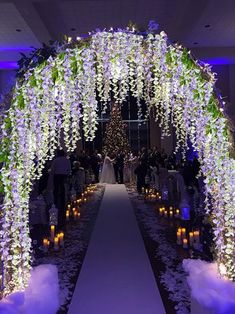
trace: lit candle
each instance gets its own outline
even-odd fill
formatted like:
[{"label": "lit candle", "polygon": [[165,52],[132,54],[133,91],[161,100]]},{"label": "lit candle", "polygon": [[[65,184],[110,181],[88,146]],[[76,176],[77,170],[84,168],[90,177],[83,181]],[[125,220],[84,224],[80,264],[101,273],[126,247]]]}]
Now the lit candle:
[{"label": "lit candle", "polygon": [[173,212],[174,211],[170,210],[170,218],[174,217],[173,216]]},{"label": "lit candle", "polygon": [[69,211],[71,207],[71,206],[69,203],[67,207],[68,209]]},{"label": "lit candle", "polygon": [[55,232],[55,225],[51,225],[50,232],[50,237],[51,235],[50,239],[51,237],[51,242],[55,241],[54,240]]},{"label": "lit candle", "polygon": [[182,244],[181,234],[182,233],[178,231],[177,234],[177,244],[180,245]]},{"label": "lit candle", "polygon": [[87,198],[84,198],[84,202],[88,201],[87,200]]},{"label": "lit candle", "polygon": [[186,232],[186,228],[182,228],[182,236],[184,239]]},{"label": "lit candle", "polygon": [[190,246],[193,246],[194,239],[194,235],[193,232],[189,232],[189,242]]},{"label": "lit candle", "polygon": [[43,246],[44,252],[48,252],[48,247],[49,247],[48,243],[48,239],[44,238],[43,241]]},{"label": "lit candle", "polygon": [[188,240],[189,239],[185,238],[183,240],[183,248],[188,248]]},{"label": "lit candle", "polygon": [[168,211],[166,209],[164,212],[164,216],[167,217],[168,217]]},{"label": "lit candle", "polygon": [[176,217],[177,219],[180,215],[180,210],[178,209],[176,209]]},{"label": "lit candle", "polygon": [[59,250],[59,238],[56,236],[54,239],[54,250],[57,251]]},{"label": "lit candle", "polygon": [[61,247],[64,247],[64,234],[62,231],[59,235],[59,242]]},{"label": "lit candle", "polygon": [[70,213],[69,210],[66,210],[66,221],[70,221],[69,220]]},{"label": "lit candle", "polygon": [[199,244],[200,240],[199,235],[200,235],[199,231],[194,231],[193,233],[195,242],[198,244]]}]

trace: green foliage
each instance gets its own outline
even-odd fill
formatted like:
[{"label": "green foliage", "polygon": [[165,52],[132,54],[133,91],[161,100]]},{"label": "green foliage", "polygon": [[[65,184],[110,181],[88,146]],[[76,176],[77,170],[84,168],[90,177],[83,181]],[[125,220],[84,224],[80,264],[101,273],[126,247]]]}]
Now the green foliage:
[{"label": "green foliage", "polygon": [[77,61],[75,56],[74,55],[71,59],[71,69],[74,76],[77,74],[78,70]]},{"label": "green foliage", "polygon": [[52,69],[52,79],[54,84],[57,80],[59,76],[59,74],[58,70],[56,66],[55,65]]},{"label": "green foliage", "polygon": [[29,79],[30,85],[32,87],[36,87],[37,86],[37,82],[35,77],[34,74],[32,74]]},{"label": "green foliage", "polygon": [[22,90],[21,91],[17,97],[17,104],[18,108],[23,109],[25,108],[25,103],[23,95]]},{"label": "green foliage", "polygon": [[213,118],[213,119],[217,119],[218,118],[223,117],[223,115],[221,111],[219,110],[216,99],[215,99],[213,95],[210,99],[210,100],[207,106],[207,111],[210,112]]}]

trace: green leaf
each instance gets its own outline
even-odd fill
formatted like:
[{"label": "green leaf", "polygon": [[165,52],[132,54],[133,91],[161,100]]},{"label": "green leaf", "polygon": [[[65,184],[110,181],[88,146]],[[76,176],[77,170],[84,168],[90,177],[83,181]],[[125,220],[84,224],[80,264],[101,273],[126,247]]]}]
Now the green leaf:
[{"label": "green leaf", "polygon": [[21,92],[17,97],[17,102],[18,106],[20,109],[24,109],[25,107],[24,96],[23,98],[22,90]]},{"label": "green leaf", "polygon": [[57,81],[59,75],[57,67],[53,67],[52,70],[52,79],[54,83]]},{"label": "green leaf", "polygon": [[35,77],[34,74],[32,74],[29,79],[30,85],[32,87],[36,87],[37,86],[37,82]]},{"label": "green leaf", "polygon": [[5,128],[8,130],[10,130],[12,127],[11,119],[8,117],[7,116],[4,120]]},{"label": "green leaf", "polygon": [[72,57],[71,60],[71,69],[74,75],[76,75],[78,71],[77,61],[75,57]]}]

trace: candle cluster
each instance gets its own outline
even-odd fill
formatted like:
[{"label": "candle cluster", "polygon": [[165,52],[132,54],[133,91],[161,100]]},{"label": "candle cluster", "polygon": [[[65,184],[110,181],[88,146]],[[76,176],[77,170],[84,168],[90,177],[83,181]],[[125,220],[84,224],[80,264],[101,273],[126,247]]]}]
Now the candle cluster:
[{"label": "candle cluster", "polygon": [[160,191],[159,193],[156,189],[148,188],[150,189],[146,188],[142,188],[142,192],[144,195],[145,200],[150,201],[154,201],[161,200],[162,197],[161,196]]},{"label": "candle cluster", "polygon": [[161,217],[170,218],[180,218],[180,211],[177,207],[176,209],[172,206],[169,207],[169,208],[165,206],[159,208],[159,214]]},{"label": "candle cluster", "polygon": [[45,253],[47,253],[51,247],[54,251],[58,251],[59,249],[64,247],[64,233],[62,232],[55,233],[56,227],[55,225],[51,225],[50,228],[50,239],[46,238],[43,239],[43,248]]},{"label": "candle cluster", "polygon": [[199,250],[201,246],[200,241],[200,231],[198,230],[187,232],[187,229],[183,227],[179,227],[177,230],[177,244],[180,245],[181,245],[186,249],[190,247],[196,249],[194,250]]}]

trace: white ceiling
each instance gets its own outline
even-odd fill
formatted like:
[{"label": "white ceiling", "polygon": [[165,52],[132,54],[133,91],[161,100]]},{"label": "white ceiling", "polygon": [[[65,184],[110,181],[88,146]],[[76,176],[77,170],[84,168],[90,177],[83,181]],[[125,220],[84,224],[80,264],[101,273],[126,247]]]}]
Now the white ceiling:
[{"label": "white ceiling", "polygon": [[146,28],[149,20],[154,19],[160,24],[160,29],[166,31],[172,41],[178,41],[193,50],[198,57],[216,63],[235,63],[235,0],[112,0],[0,0],[0,68],[11,66],[20,58],[20,52],[28,53],[32,46],[39,47],[41,42],[47,43],[51,39],[58,39],[64,34],[74,36],[83,35],[96,28],[115,27],[126,27],[131,19],[140,26]]}]

